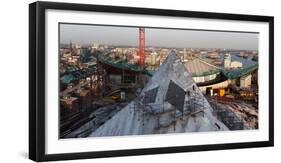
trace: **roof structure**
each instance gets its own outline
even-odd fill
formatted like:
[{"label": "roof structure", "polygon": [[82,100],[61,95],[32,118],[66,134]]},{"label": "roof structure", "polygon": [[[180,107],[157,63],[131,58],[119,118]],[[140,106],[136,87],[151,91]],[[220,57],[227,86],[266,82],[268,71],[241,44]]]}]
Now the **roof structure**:
[{"label": "roof structure", "polygon": [[82,78],[85,78],[90,75],[94,73],[96,69],[95,67],[90,67],[92,68],[83,69],[79,69],[71,72],[65,73],[64,74],[60,76],[60,80],[62,84],[68,84],[72,82],[76,81]]},{"label": "roof structure", "polygon": [[107,64],[116,68],[122,69],[126,69],[131,71],[140,72],[149,76],[152,76],[150,72],[142,67],[136,64],[131,64],[127,62],[120,58],[121,59],[114,59],[106,55],[104,55],[101,53],[97,53],[96,56],[98,61],[103,62],[101,63]]},{"label": "roof structure", "polygon": [[147,104],[152,103],[154,103],[155,102],[158,90],[159,87],[155,87],[157,88],[154,88],[146,92],[145,93],[144,100],[143,98],[143,103]]},{"label": "roof structure", "polygon": [[178,133],[189,132],[212,131],[218,131],[227,130],[229,129],[212,114],[213,109],[197,87],[191,76],[188,72],[185,67],[177,56],[175,51],[172,51],[160,68],[152,77],[143,89],[139,96],[102,125],[89,135],[90,137],[107,136],[137,135],[152,134]]},{"label": "roof structure", "polygon": [[185,65],[188,71],[193,77],[204,76],[209,74],[213,74],[221,71],[221,69],[204,61],[200,60],[202,59],[196,58],[192,60],[189,60]]},{"label": "roof structure", "polygon": [[224,70],[223,72],[225,76],[229,79],[235,79],[246,75],[258,69],[258,64],[254,64],[249,66],[248,66],[242,69],[240,69],[229,71]]},{"label": "roof structure", "polygon": [[[258,63],[254,61],[246,59],[245,59],[234,54],[232,55],[231,56],[231,61],[237,61],[242,63],[243,67],[239,69],[227,70],[222,67],[223,71],[222,71],[225,76],[229,79],[236,79],[243,76],[248,74],[258,69]],[[222,61],[223,61],[223,57],[221,54],[220,59]]]},{"label": "roof structure", "polygon": [[166,99],[165,100],[175,107],[178,110],[182,112],[184,111],[184,106],[185,94],[186,94],[185,90],[171,80],[170,80],[168,88],[166,95]]}]

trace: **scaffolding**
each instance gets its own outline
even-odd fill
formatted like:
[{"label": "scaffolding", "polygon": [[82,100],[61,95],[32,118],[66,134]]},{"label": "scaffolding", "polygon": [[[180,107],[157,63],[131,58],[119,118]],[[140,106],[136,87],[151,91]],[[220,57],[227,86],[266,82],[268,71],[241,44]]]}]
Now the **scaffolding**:
[{"label": "scaffolding", "polygon": [[225,124],[230,130],[243,130],[244,128],[243,121],[241,116],[237,116],[235,113],[230,110],[219,106],[213,102],[211,102],[212,107],[214,110],[213,114],[214,113],[218,119],[219,120]]},{"label": "scaffolding", "polygon": [[90,82],[91,89],[95,90],[93,92],[93,97],[94,97],[98,98],[103,96],[104,95],[106,80],[107,80],[106,77],[106,71],[104,69],[102,64],[98,61],[96,65],[96,70],[95,70],[91,80],[90,79],[91,83]]},{"label": "scaffolding", "polygon": [[[175,131],[176,124],[179,119],[182,123],[182,125],[185,124],[189,117],[195,117],[199,115],[204,116],[204,111],[207,107],[209,105],[207,101],[200,95],[198,90],[194,87],[190,90],[184,91],[178,91],[181,89],[175,89],[177,85],[170,80],[170,86],[174,92],[167,92],[168,96],[164,97],[164,93],[162,96],[163,101],[159,103],[155,100],[158,91],[162,92],[161,88],[157,87],[149,90],[144,93],[145,94],[140,95],[134,100],[130,106],[135,115],[137,114],[138,121],[141,121],[143,126],[148,122],[149,116],[156,118],[156,123],[154,127],[154,131],[158,131],[162,128],[167,128],[173,126]],[[166,107],[168,102],[172,107]],[[183,99],[182,104],[181,103],[181,98]]]}]

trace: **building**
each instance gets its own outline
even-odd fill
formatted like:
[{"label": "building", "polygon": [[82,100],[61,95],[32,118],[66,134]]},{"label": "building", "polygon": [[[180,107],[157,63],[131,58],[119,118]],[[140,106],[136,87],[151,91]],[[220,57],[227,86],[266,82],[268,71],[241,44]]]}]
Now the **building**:
[{"label": "building", "polygon": [[79,111],[79,101],[77,97],[72,97],[67,96],[63,97],[61,100],[60,98],[60,102],[62,106],[62,108],[66,109],[61,111],[65,112],[75,112]]},{"label": "building", "polygon": [[152,65],[156,65],[157,63],[158,55],[155,51],[151,53],[150,58],[151,59],[150,64]]},{"label": "building", "polygon": [[99,48],[99,44],[97,43],[93,43],[91,48],[94,50],[97,50]]},{"label": "building", "polygon": [[225,53],[224,60],[224,66],[222,66],[226,69],[235,69],[242,68],[243,66],[242,62],[238,61],[232,61],[231,56],[228,52],[226,55]]},{"label": "building", "polygon": [[201,84],[208,82],[210,82],[214,80],[218,77],[220,73],[220,69],[219,68],[208,63],[198,58],[194,58],[196,59],[189,60],[184,64],[190,74],[192,74],[192,77],[195,82],[200,85]]},{"label": "building", "polygon": [[228,53],[224,55],[224,67],[225,69],[229,69],[231,66],[231,55]]},{"label": "building", "polygon": [[75,92],[76,95],[79,99],[81,106],[81,110],[84,111],[89,108],[91,107],[92,99],[90,90],[88,90],[80,89]]},{"label": "building", "polygon": [[252,75],[250,74],[243,76],[240,78],[240,88],[251,88]]},{"label": "building", "polygon": [[214,51],[210,52],[209,51],[207,57],[211,59],[219,59],[220,57],[218,52]]},{"label": "building", "polygon": [[230,68],[232,69],[236,69],[244,67],[243,66],[243,64],[241,62],[237,61],[232,61],[230,64]]}]

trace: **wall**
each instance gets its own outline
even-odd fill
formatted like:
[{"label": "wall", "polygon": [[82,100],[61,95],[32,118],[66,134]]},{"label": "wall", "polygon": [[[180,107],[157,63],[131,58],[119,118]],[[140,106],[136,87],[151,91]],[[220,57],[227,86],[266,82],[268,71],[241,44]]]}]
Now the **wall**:
[{"label": "wall", "polygon": [[198,88],[202,91],[201,92],[205,94],[208,87],[212,87],[212,89],[215,89],[224,88],[228,87],[231,82],[231,80],[225,80],[225,81],[211,85],[203,86],[202,86]]},{"label": "wall", "polygon": [[[0,99],[1,104],[0,123],[1,134],[0,143],[0,162],[31,162],[27,159],[28,143],[28,50],[28,3],[33,2],[30,0],[9,0],[1,2],[0,11],[1,28],[0,32],[1,58],[0,69],[1,73],[0,88],[1,88]],[[281,43],[281,22],[280,5],[277,0],[273,1],[259,0],[252,1],[238,0],[233,0],[229,1],[223,0],[214,0],[210,1],[198,0],[172,0],[168,1],[154,0],[143,0],[139,1],[127,0],[75,0],[68,0],[68,2],[105,4],[112,5],[135,6],[142,7],[161,8],[165,8],[200,11],[221,12],[245,14],[271,15],[275,16],[275,63],[281,60],[281,47],[277,45]],[[281,131],[280,128],[281,120],[278,115],[280,115],[281,100],[278,100],[281,95],[277,92],[281,91],[280,85],[275,84],[275,89],[275,116],[275,130],[275,148],[269,148],[243,149],[235,150],[219,151],[201,152],[144,156],[111,158],[94,160],[84,160],[78,162],[91,162],[95,161],[99,163],[120,162],[124,163],[141,162],[210,162],[214,162],[218,163],[223,162],[231,163],[242,162],[266,162],[280,160]],[[277,70],[281,69],[281,64],[275,64],[275,69],[277,73],[275,73],[275,83],[281,83],[281,78]]]}]

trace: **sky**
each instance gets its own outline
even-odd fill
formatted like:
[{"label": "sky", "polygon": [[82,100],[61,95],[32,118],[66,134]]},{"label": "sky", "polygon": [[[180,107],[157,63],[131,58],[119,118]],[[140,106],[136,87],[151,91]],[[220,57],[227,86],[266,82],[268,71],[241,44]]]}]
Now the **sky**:
[{"label": "sky", "polygon": [[[230,32],[208,31],[189,30],[154,28],[145,28],[145,42],[146,46],[168,47],[175,48],[220,48],[233,49],[254,50],[258,50],[258,33],[246,33]],[[82,44],[90,44],[95,43],[111,45],[117,45],[138,46],[138,27],[105,26],[91,25],[64,24],[60,24],[60,42],[68,44],[70,42]]]}]

